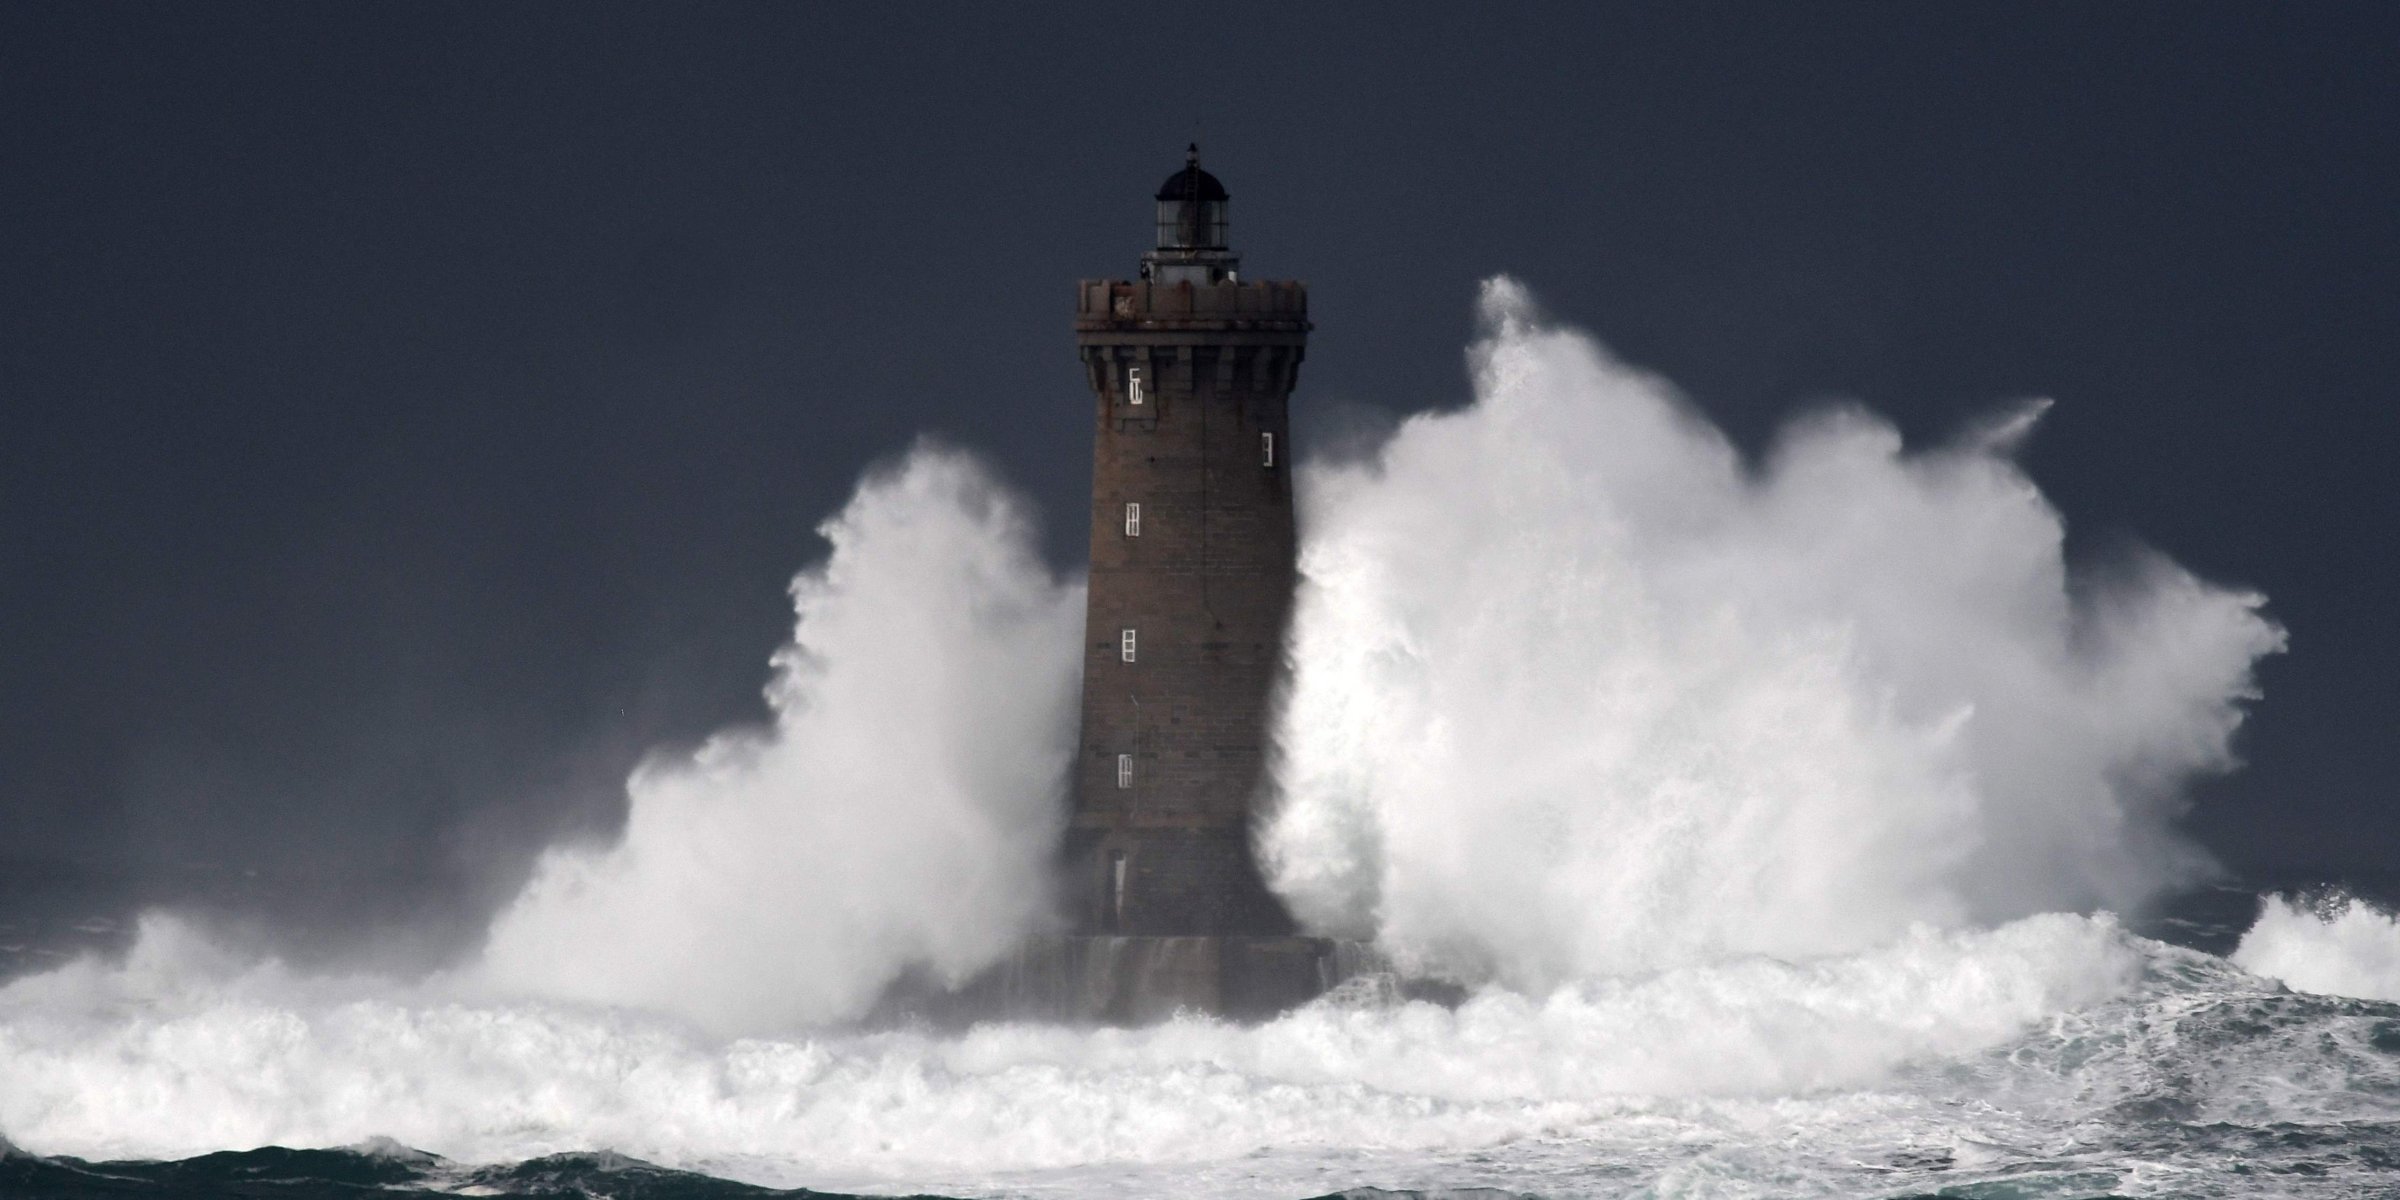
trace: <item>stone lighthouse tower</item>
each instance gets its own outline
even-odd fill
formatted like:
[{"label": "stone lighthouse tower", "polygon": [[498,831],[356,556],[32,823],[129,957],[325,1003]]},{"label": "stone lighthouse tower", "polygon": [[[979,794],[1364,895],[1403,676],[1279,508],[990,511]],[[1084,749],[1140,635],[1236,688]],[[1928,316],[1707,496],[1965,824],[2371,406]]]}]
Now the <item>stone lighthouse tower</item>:
[{"label": "stone lighthouse tower", "polygon": [[1142,256],[1138,279],[1081,281],[1075,332],[1093,396],[1094,482],[1081,735],[1068,854],[1070,901],[1081,934],[1138,938],[1202,938],[1225,973],[1247,955],[1301,952],[1289,916],[1263,884],[1252,852],[1250,815],[1265,780],[1270,716],[1296,575],[1288,407],[1310,326],[1301,282],[1244,282],[1228,239],[1228,192],[1199,162],[1196,146],[1156,194],[1156,246]]},{"label": "stone lighthouse tower", "polygon": [[1189,1009],[1242,1019],[1268,1016],[1308,1000],[1357,971],[1382,968],[1365,947],[1296,934],[1291,917],[1264,884],[1252,848],[1253,812],[1266,781],[1271,716],[1297,573],[1288,406],[1309,331],[1305,286],[1295,281],[1245,282],[1228,241],[1228,193],[1192,151],[1156,194],[1156,238],[1134,279],[1080,281],[1075,331],[1092,396],[1094,480],[1080,741],[1063,863],[1070,931],[1031,937],[1012,958],[943,997],[903,999],[893,1011],[930,1019],[1025,1019],[1138,1024]]}]

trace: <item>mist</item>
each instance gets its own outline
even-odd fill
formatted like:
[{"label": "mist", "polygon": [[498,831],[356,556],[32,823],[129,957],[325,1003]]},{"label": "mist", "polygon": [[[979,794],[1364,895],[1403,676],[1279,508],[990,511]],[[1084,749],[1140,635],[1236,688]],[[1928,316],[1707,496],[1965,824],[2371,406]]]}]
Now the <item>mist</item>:
[{"label": "mist", "polygon": [[820,527],[831,555],[793,580],[795,632],[773,660],[770,728],[721,732],[692,753],[653,758],[631,776],[625,831],[612,845],[557,848],[543,856],[525,892],[498,914],[471,982],[490,989],[681,1013],[721,1031],[747,1032],[854,1016],[912,967],[954,983],[993,961],[1049,916],[1048,867],[1063,820],[1065,772],[1072,743],[1083,591],[1044,565],[1023,503],[968,454],[921,445],[896,464],[870,473],[846,507]]},{"label": "mist", "polygon": [[1666,382],[1614,360],[1588,336],[1548,324],[1520,285],[1501,277],[1484,286],[1471,405],[1410,418],[1373,455],[1303,475],[1301,587],[1290,646],[1294,677],[1280,721],[1278,795],[1261,843],[1273,883],[1313,930],[1370,939],[1411,969],[1540,992],[1560,983],[1754,954],[1801,957],[1856,951],[1922,926],[1985,925],[2044,910],[2126,909],[2212,868],[2174,825],[2192,777],[2229,769],[2255,662],[2285,642],[2257,594],[2214,586],[2147,551],[2080,575],[2066,566],[2063,519],[2011,458],[2045,406],[2028,402],[1941,445],[1912,449],[1886,420],[1853,405],[1795,419],[1760,463],[1750,463]]},{"label": "mist", "polygon": [[[1547,323],[1519,284],[1497,277],[1483,287],[1471,404],[1414,418],[1301,469],[1301,585],[1259,846],[1272,883],[1311,932],[1373,941],[1403,969],[1538,996],[1571,984],[1767,955],[1796,960],[1867,951],[1924,928],[1990,927],[2037,912],[2129,909],[2212,868],[2174,825],[2192,777],[2229,769],[2255,662],[2284,644],[2259,595],[2213,586],[2148,551],[2080,573],[2066,567],[2063,520],[2011,457],[2044,408],[2027,402],[1933,447],[1908,448],[1890,424],[1856,405],[1801,416],[1755,464],[1662,380],[1615,361],[1589,336]],[[831,550],[792,581],[793,633],[769,664],[768,723],[651,756],[626,782],[623,832],[549,848],[472,953],[430,983],[447,995],[548,1000],[672,1014],[723,1036],[817,1027],[860,1017],[904,975],[955,985],[1054,923],[1054,854],[1067,811],[1084,589],[1046,564],[1027,503],[972,454],[925,443],[868,474],[820,531]]]}]

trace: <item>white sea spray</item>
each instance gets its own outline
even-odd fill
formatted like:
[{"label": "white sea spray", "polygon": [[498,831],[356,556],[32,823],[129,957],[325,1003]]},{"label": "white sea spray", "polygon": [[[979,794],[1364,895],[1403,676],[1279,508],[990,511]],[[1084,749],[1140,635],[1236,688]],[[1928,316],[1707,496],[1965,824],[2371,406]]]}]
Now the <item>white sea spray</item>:
[{"label": "white sea spray", "polygon": [[1571,981],[1757,953],[1811,956],[1882,945],[1914,924],[1985,925],[2036,911],[2128,907],[2203,867],[2202,854],[2171,828],[2189,776],[2227,769],[2254,662],[2284,641],[2254,595],[2207,585],[2155,554],[2126,565],[2113,582],[2069,577],[2062,519],[2009,456],[2040,410],[2029,405],[1941,447],[1910,451],[1890,423],[1852,406],[1798,420],[1755,467],[1664,382],[1614,361],[1586,336],[1546,325],[1513,282],[1486,285],[1472,405],[1407,420],[1375,454],[1307,476],[1292,688],[1281,719],[1280,803],[1262,841],[1275,884],[1314,928],[1371,939],[1418,968],[1540,991]]},{"label": "white sea spray", "polygon": [[[1471,407],[1410,421],[1365,459],[1307,468],[1295,687],[1281,721],[1281,798],[1264,841],[1280,887],[1318,928],[1374,937],[1398,957],[1478,984],[1455,1010],[1358,988],[1250,1028],[1189,1016],[1137,1031],[987,1024],[961,1034],[845,1028],[901,972],[969,975],[1046,918],[1047,861],[1063,820],[1082,592],[1039,562],[1021,504],[966,455],[925,448],[870,476],[825,530],[832,553],[795,580],[796,633],[775,659],[771,725],[653,760],[634,777],[620,840],[552,851],[475,961],[421,982],[313,975],[228,952],[184,919],[152,913],[123,960],[89,959],[0,987],[0,1131],[37,1154],[162,1157],[257,1145],[415,1147],[477,1163],[596,1148],[773,1184],[992,1195],[1295,1196],[1370,1184],[1510,1186],[1546,1194],[1851,1195],[1929,1162],[1949,1181],[2089,1152],[2088,1132],[2146,1104],[2241,1123],[2394,1118],[2370,1019],[2307,1017],[2201,1052],[2202,1034],[2288,997],[2216,960],[2129,937],[2109,916],[2040,911],[2129,903],[2199,863],[2169,824],[2188,775],[2225,768],[2253,660],[2282,644],[2256,597],[2211,586],[2152,556],[2104,586],[2069,577],[2060,518],[2008,456],[2039,410],[2018,409],[1944,447],[1910,452],[1886,423],[1853,408],[1802,421],[1755,467],[1662,385],[1536,319],[1521,290],[1493,282]],[[2378,995],[2394,925],[2384,914],[2268,910],[2237,957],[2296,986]]]},{"label": "white sea spray", "polygon": [[653,759],[631,779],[628,823],[613,846],[553,850],[523,895],[496,918],[477,980],[496,990],[681,1013],[723,1031],[742,1032],[854,1017],[911,966],[957,980],[993,962],[1047,916],[1049,856],[1063,821],[1064,774],[1071,743],[1082,594],[1041,563],[1022,503],[966,454],[923,447],[867,478],[844,511],[821,526],[832,554],[793,582],[797,629],[774,663],[771,729],[722,733],[693,754]]},{"label": "white sea spray", "polygon": [[2351,895],[2328,895],[2313,902],[2292,896],[2272,896],[2263,900],[2260,913],[2231,956],[2234,962],[2249,971],[2278,980],[2297,990],[2367,999],[2400,1001],[2400,918]]}]

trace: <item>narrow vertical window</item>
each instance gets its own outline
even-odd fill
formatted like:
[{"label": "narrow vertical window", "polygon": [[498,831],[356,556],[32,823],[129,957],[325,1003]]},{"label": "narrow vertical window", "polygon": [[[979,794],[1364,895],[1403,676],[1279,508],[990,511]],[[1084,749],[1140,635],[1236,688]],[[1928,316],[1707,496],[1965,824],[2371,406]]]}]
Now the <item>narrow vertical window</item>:
[{"label": "narrow vertical window", "polygon": [[1111,863],[1112,924],[1122,926],[1124,914],[1127,873],[1126,854],[1122,851],[1112,852]]},{"label": "narrow vertical window", "polygon": [[1261,434],[1262,440],[1262,462],[1265,467],[1272,468],[1275,464],[1275,452],[1274,437],[1272,432],[1266,432]]},{"label": "narrow vertical window", "polygon": [[1133,754],[1118,754],[1117,759],[1117,788],[1122,789],[1128,789],[1132,787],[1134,765]]},{"label": "narrow vertical window", "polygon": [[1138,366],[1128,368],[1127,377],[1127,400],[1130,405],[1138,406],[1145,404],[1145,368]]},{"label": "narrow vertical window", "polygon": [[1125,505],[1124,517],[1125,537],[1139,537],[1141,533],[1141,507],[1139,503],[1130,502]]},{"label": "narrow vertical window", "polygon": [[1136,661],[1136,653],[1137,633],[1134,628],[1126,628],[1121,630],[1120,644],[1121,661],[1131,663]]}]

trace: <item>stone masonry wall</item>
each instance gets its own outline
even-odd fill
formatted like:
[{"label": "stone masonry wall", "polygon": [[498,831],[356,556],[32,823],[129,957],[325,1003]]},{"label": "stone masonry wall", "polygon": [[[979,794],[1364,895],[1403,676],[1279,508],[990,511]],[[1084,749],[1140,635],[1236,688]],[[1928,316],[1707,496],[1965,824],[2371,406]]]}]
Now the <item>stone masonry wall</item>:
[{"label": "stone masonry wall", "polygon": [[[1161,285],[1087,282],[1080,292],[1078,335],[1093,391],[1095,434],[1090,585],[1081,735],[1069,863],[1085,888],[1076,908],[1086,932],[1166,935],[1288,932],[1291,922],[1260,881],[1250,850],[1250,812],[1264,782],[1271,706],[1282,671],[1283,639],[1296,577],[1288,401],[1306,339],[1305,292],[1298,284]],[[1132,404],[1127,384],[1134,367],[1146,371],[1143,403]],[[1125,532],[1126,504],[1141,505],[1140,534]],[[1120,786],[1119,755],[1132,755],[1130,786]],[[1134,630],[1134,661],[1123,661],[1123,632]]]}]

